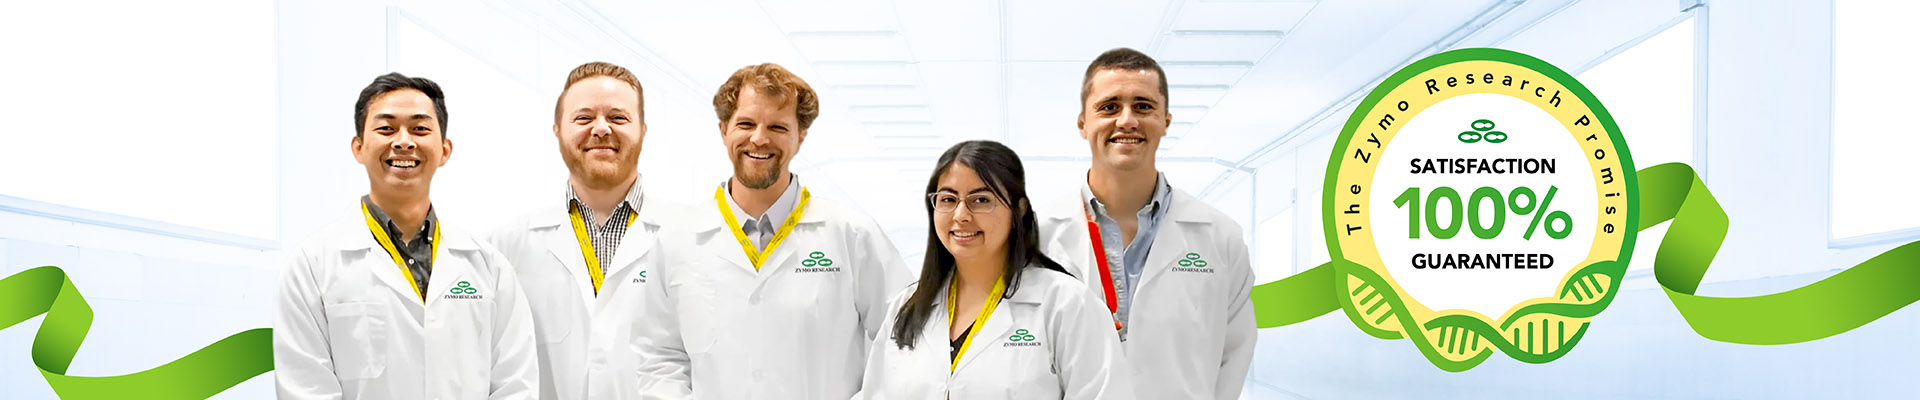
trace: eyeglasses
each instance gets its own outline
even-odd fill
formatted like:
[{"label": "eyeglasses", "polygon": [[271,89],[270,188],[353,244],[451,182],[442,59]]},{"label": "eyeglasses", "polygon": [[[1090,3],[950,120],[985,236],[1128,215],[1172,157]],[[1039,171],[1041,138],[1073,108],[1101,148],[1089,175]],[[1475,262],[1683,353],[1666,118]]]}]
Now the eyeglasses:
[{"label": "eyeglasses", "polygon": [[1000,203],[993,195],[985,193],[974,194],[963,197],[954,193],[944,192],[939,192],[926,195],[935,211],[942,213],[953,213],[963,201],[969,211],[974,214],[992,213]]}]

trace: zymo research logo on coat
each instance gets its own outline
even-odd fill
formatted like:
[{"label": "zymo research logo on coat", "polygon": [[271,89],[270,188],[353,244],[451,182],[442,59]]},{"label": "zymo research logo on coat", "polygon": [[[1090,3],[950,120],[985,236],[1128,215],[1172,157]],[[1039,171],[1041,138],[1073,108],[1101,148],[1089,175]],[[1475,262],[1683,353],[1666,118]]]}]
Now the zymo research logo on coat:
[{"label": "zymo research logo on coat", "polygon": [[794,271],[801,273],[828,272],[837,272],[841,269],[833,266],[835,262],[820,251],[814,251],[809,254],[808,258],[801,260],[801,266]]},{"label": "zymo research logo on coat", "polygon": [[1037,337],[1029,332],[1027,329],[1017,329],[1013,334],[1008,337],[1008,341],[1004,345],[1004,347],[1018,347],[1041,346],[1042,344],[1037,341]]},{"label": "zymo research logo on coat", "polygon": [[473,287],[470,282],[462,280],[458,282],[455,287],[449,289],[449,293],[442,296],[445,299],[483,299],[484,295],[478,294],[478,289]]},{"label": "zymo research logo on coat", "polygon": [[1191,252],[1184,255],[1184,257],[1176,262],[1177,266],[1173,268],[1173,271],[1180,272],[1209,273],[1215,272],[1207,266],[1210,264],[1200,254]]}]

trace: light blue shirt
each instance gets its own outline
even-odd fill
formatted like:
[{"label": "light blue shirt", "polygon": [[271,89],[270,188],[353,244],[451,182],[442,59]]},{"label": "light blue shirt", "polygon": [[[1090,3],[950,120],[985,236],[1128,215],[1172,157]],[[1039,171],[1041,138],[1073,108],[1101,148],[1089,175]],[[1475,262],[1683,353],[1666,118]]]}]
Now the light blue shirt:
[{"label": "light blue shirt", "polygon": [[1140,280],[1158,228],[1170,209],[1171,187],[1161,172],[1156,178],[1155,188],[1149,202],[1136,211],[1136,232],[1131,241],[1122,246],[1113,246],[1122,242],[1123,233],[1117,221],[1111,217],[1108,208],[1096,198],[1089,187],[1083,186],[1081,193],[1083,200],[1090,208],[1100,227],[1101,240],[1105,247],[1104,252],[1113,280],[1119,320],[1122,324],[1121,335],[1125,335],[1134,289]]},{"label": "light blue shirt", "polygon": [[737,221],[741,224],[740,228],[752,241],[760,251],[764,251],[772,237],[797,205],[800,190],[795,188],[801,187],[798,182],[797,174],[790,174],[790,180],[782,195],[775,200],[763,214],[757,216],[747,215],[733,199],[731,195],[731,186],[728,181],[721,183],[728,193],[727,202]]}]

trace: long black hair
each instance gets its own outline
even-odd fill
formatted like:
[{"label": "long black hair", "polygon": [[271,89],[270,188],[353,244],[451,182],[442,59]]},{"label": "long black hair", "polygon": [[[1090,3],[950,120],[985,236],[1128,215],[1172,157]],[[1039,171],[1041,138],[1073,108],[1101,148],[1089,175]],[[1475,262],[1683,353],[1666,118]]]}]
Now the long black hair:
[{"label": "long black hair", "polygon": [[[974,170],[989,190],[1005,203],[1014,220],[1007,243],[1009,247],[1003,277],[1008,282],[1004,298],[1012,297],[1022,273],[1029,265],[1067,273],[1061,265],[1044,255],[1039,248],[1038,224],[1026,192],[1023,167],[1017,154],[1005,145],[994,141],[976,140],[957,143],[940,156],[927,185],[926,193],[937,192],[940,179],[950,166],[957,162]],[[934,206],[929,199],[925,204],[928,215],[928,234],[923,266],[917,288],[901,307],[892,329],[892,337],[900,348],[911,349],[933,313],[933,303],[956,269],[955,259],[942,243],[934,223]]]}]

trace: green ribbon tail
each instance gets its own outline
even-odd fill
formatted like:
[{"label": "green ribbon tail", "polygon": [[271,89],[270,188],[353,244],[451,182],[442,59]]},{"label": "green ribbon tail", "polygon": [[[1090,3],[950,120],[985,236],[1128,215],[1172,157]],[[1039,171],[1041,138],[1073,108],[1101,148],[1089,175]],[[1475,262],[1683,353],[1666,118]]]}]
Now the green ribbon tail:
[{"label": "green ribbon tail", "polygon": [[1728,231],[1729,220],[1723,209],[1689,165],[1671,162],[1639,171],[1641,203],[1640,225],[1643,229],[1666,221],[1673,221],[1656,252],[1654,276],[1689,325],[1701,336],[1723,342],[1760,345],[1800,343],[1829,337],[1858,328],[1920,299],[1920,242],[1906,243],[1820,281],[1780,293],[1750,297],[1710,297],[1695,294]]},{"label": "green ribbon tail", "polygon": [[104,377],[86,377],[65,375],[90,327],[94,313],[67,275],[58,267],[47,266],[26,270],[0,280],[0,330],[45,313],[31,350],[34,363],[57,395],[66,399],[110,399],[133,398],[160,399],[204,399],[273,369],[270,328],[248,330],[232,335],[176,360],[152,369],[125,375]]},{"label": "green ribbon tail", "polygon": [[1306,321],[1340,308],[1335,287],[1335,269],[1330,262],[1283,279],[1255,286],[1251,292],[1251,301],[1255,309],[1255,320],[1258,328],[1278,327]]}]

